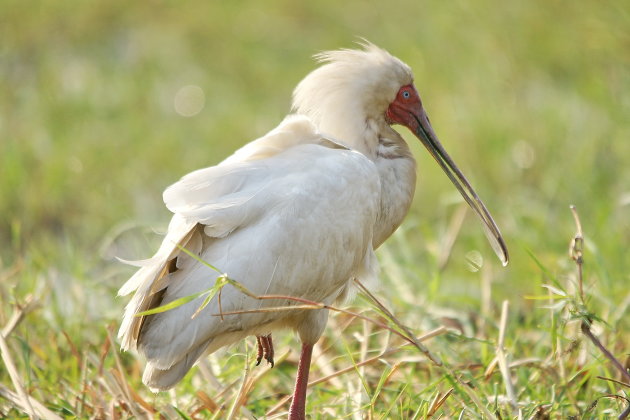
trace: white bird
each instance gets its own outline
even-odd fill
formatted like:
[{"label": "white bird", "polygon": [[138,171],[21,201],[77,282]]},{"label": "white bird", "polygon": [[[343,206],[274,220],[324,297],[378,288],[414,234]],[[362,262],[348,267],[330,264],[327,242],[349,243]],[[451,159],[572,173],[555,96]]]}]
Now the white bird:
[{"label": "white bird", "polygon": [[299,333],[302,347],[289,419],[304,419],[306,393],[312,348],[324,330],[329,315],[326,309],[259,312],[217,317],[218,312],[242,311],[297,304],[291,300],[264,301],[253,299],[230,285],[223,287],[220,306],[216,297],[194,318],[203,297],[171,310],[147,316],[137,314],[211,288],[220,274],[183,252],[181,246],[216,267],[255,294],[290,296],[329,304],[349,296],[353,277],[368,282],[377,275],[377,261],[373,251],[397,229],[408,211],[415,190],[416,164],[407,144],[391,124],[405,125],[420,139],[482,221],[491,244],[504,265],[508,262],[507,248],[492,217],[437,139],[413,82],[411,68],[385,51],[366,41],[361,50],[342,50],[322,53],[315,57],[323,64],[304,78],[293,92],[293,113],[266,135],[246,145],[218,165],[190,173],[164,191],[164,203],[174,214],[164,241],[153,258],[137,263],[140,268],[119,291],[120,296],[136,292],[127,306],[119,333],[123,350],[136,349],[148,359],[142,381],[154,391],[172,388],[202,356],[255,334],[260,350],[272,364],[271,332],[285,327]]}]

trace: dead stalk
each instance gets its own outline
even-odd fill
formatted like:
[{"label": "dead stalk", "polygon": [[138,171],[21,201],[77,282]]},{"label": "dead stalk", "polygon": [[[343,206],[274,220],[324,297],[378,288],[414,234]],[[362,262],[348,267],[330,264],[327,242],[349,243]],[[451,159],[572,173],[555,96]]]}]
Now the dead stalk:
[{"label": "dead stalk", "polygon": [[575,206],[571,205],[570,207],[576,226],[577,231],[571,243],[569,252],[571,257],[576,263],[578,271],[578,280],[581,303],[584,304],[583,279],[582,271],[583,259],[583,249],[584,241],[581,223]]},{"label": "dead stalk", "polygon": [[[575,206],[570,206],[576,225],[577,231],[571,242],[569,253],[571,257],[576,263],[579,288],[581,301],[582,305],[585,305],[583,290],[583,272],[582,267],[584,262],[583,255],[583,248],[584,242],[581,223]],[[602,353],[623,376],[630,383],[630,375],[621,363],[601,342],[591,331],[592,320],[588,318],[582,320],[581,325],[581,331]],[[628,406],[618,417],[619,420],[626,419],[630,414],[630,402]]]}]

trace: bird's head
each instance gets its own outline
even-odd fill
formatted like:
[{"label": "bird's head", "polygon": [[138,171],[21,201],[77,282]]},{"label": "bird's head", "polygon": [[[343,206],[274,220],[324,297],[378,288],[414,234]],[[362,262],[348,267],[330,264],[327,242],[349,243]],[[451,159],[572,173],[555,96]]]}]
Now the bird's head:
[{"label": "bird's head", "polygon": [[364,42],[360,50],[346,49],[319,53],[315,57],[322,65],[306,76],[296,87],[293,97],[293,107],[296,112],[310,117],[320,131],[337,139],[352,148],[360,151],[367,155],[375,152],[378,145],[378,128],[389,124],[386,116],[389,105],[397,100],[398,92],[402,86],[413,84],[413,75],[409,66],[387,52],[370,43]]},{"label": "bird's head", "polygon": [[470,184],[442,146],[432,127],[417,90],[413,83],[413,76],[410,67],[394,56],[370,43],[364,41],[362,50],[341,50],[326,52],[316,55],[317,60],[324,64],[304,78],[295,89],[293,105],[294,110],[311,118],[320,131],[335,138],[344,144],[373,158],[376,152],[383,129],[395,124],[406,126],[424,145],[481,220],[486,234],[494,250],[504,265],[508,262],[507,248],[496,224]]}]

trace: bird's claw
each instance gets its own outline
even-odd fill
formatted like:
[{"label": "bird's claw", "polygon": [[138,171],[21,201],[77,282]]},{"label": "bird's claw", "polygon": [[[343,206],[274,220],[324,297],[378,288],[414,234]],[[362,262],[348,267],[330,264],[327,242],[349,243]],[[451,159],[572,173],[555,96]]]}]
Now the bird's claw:
[{"label": "bird's claw", "polygon": [[274,367],[274,350],[273,345],[272,338],[271,334],[261,336],[256,336],[257,340],[257,351],[256,366],[260,365],[263,358],[269,363],[272,368]]}]

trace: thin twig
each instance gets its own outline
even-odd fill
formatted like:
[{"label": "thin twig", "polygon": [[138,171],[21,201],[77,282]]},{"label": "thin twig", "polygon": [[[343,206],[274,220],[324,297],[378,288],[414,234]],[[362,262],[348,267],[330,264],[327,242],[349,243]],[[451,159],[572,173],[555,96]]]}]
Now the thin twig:
[{"label": "thin twig", "polygon": [[612,382],[622,386],[630,388],[630,383],[627,383],[610,378],[608,378],[600,376],[595,376],[599,379]]},{"label": "thin twig", "polygon": [[409,335],[403,333],[387,325],[369,317],[344,309],[318,302],[311,301],[303,298],[281,295],[265,295],[259,296],[254,294],[246,289],[240,284],[239,289],[251,298],[259,300],[287,300],[302,303],[302,305],[284,306],[280,306],[227,312],[223,312],[219,314],[212,314],[212,316],[219,317],[256,313],[273,312],[295,310],[308,310],[325,309],[341,313],[370,322],[397,335],[413,345],[439,367],[442,363],[436,358],[410,334],[408,329],[400,324],[399,321],[392,319],[393,322]]},{"label": "thin twig", "polygon": [[630,375],[627,371],[623,366],[590,330],[590,327],[587,322],[583,321],[581,324],[581,330],[593,343],[604,355],[605,357],[609,359],[616,369],[618,369],[623,377],[630,382]]}]

